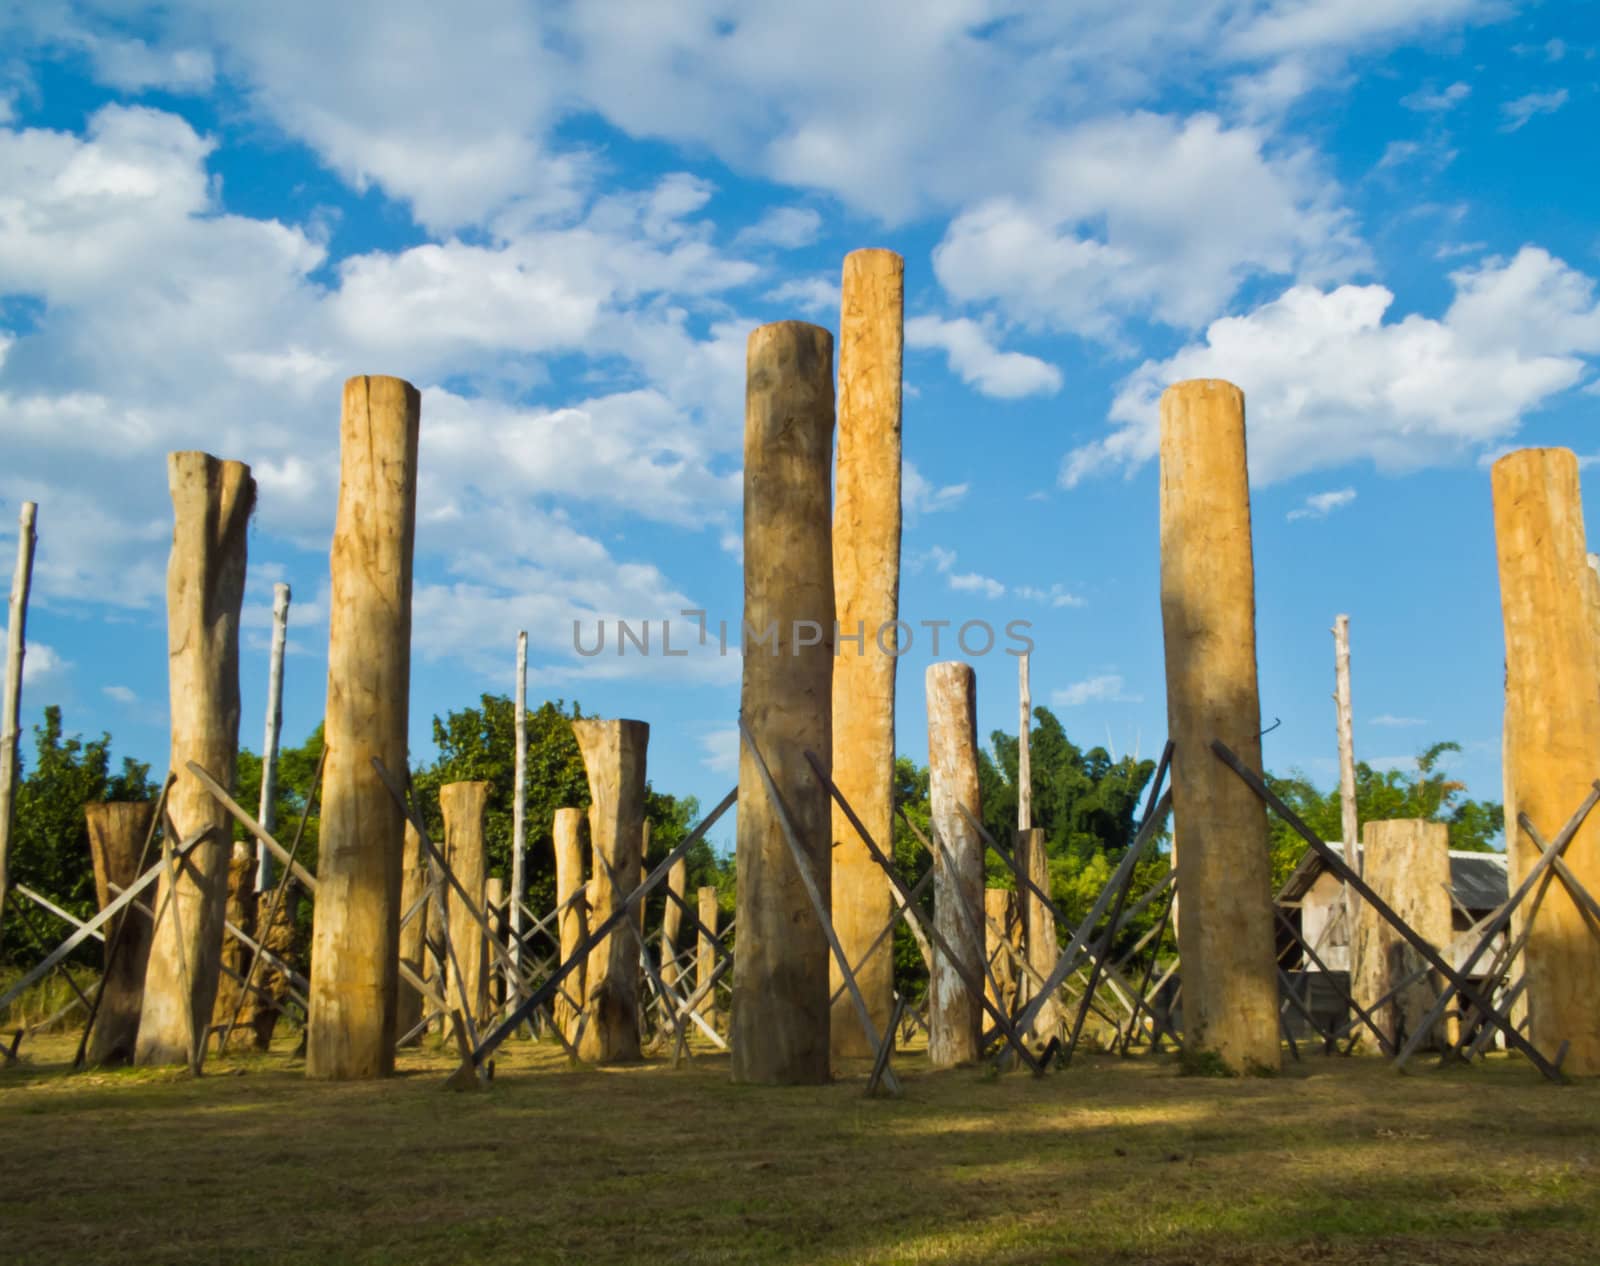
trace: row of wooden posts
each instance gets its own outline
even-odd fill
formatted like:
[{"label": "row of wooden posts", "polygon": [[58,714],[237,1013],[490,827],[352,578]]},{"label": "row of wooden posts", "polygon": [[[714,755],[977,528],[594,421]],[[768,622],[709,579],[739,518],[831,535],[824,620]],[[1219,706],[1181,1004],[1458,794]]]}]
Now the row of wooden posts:
[{"label": "row of wooden posts", "polygon": [[[845,259],[836,397],[833,335],[799,321],[760,326],[748,339],[744,463],[744,628],[777,630],[777,644],[742,660],[739,785],[693,836],[698,839],[737,796],[737,931],[729,1025],[733,1076],[748,1082],[820,1082],[840,1057],[871,1056],[883,1066],[897,1015],[888,927],[919,915],[883,853],[893,833],[894,654],[841,655],[812,629],[892,627],[899,614],[903,261],[891,251],[856,251]],[[1253,563],[1243,394],[1228,382],[1201,379],[1169,387],[1160,404],[1161,595],[1170,740],[1170,793],[1148,807],[1141,842],[1172,809],[1185,1044],[1234,1068],[1277,1066],[1283,1024],[1266,814],[1273,799],[1262,778]],[[339,505],[334,536],[320,848],[307,1005],[307,1074],[360,1079],[390,1072],[400,1032],[406,820],[421,823],[394,778],[407,767],[411,597],[420,396],[401,379],[357,376],[344,384]],[[238,723],[238,622],[254,484],[247,467],[198,452],[168,459],[175,523],[168,592],[173,771],[161,816],[164,857],[134,1054],[141,1063],[193,1060],[216,999],[227,905],[230,808]],[[1545,854],[1535,831],[1567,818],[1600,771],[1600,583],[1587,567],[1575,458],[1564,450],[1523,450],[1495,463],[1493,485],[1507,651],[1507,822],[1534,826],[1509,829],[1513,874],[1524,881]],[[976,774],[975,677],[969,665],[944,662],[927,671],[933,881],[929,1046],[936,1064],[973,1060],[997,1034],[1023,1063],[1039,1063],[1024,1043],[1072,970],[1089,962],[1082,1009],[1092,1006],[1100,961],[1085,923],[1060,955],[1046,910],[1024,897],[1033,998],[1007,1016],[985,949],[984,848],[1006,851],[982,833]],[[580,1051],[598,1059],[637,1053],[639,949],[621,933],[688,844],[635,884],[642,854],[640,799],[647,727],[640,721],[577,723],[591,784],[592,922],[557,969],[470,1049],[471,1070],[585,964]],[[1536,1056],[1564,1043],[1568,1071],[1600,1072],[1600,960],[1579,893],[1600,881],[1600,830],[1580,818],[1562,845],[1574,883],[1551,891],[1526,935],[1528,1039],[1506,1035]],[[1044,899],[1042,843],[1023,818],[1014,847],[1019,886]],[[520,846],[509,905],[514,979],[525,982]],[[1115,922],[1131,895],[1124,874],[1096,907]],[[1346,882],[1383,912],[1389,908],[1351,871]],[[1407,941],[1416,934],[1390,911],[1383,916]]]}]

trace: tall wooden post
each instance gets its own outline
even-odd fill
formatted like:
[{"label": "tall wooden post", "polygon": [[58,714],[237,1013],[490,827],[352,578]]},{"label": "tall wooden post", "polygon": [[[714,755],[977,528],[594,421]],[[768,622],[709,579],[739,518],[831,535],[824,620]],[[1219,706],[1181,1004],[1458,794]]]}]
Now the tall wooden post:
[{"label": "tall wooden post", "polygon": [[[1061,951],[1054,914],[1042,895],[1052,894],[1051,877],[1045,831],[1039,827],[1017,832],[1015,859],[1031,884],[1022,897],[1022,918],[1026,957],[1032,972],[1042,979],[1048,979],[1056,966]],[[1041,1005],[1035,1016],[1031,1036],[1042,1045],[1057,1033],[1061,1021],[1057,1001],[1053,998]],[[1024,986],[1030,999],[1036,990],[1030,980]]]},{"label": "tall wooden post", "polygon": [[232,818],[186,767],[193,760],[226,787],[235,778],[240,700],[237,638],[246,571],[248,521],[255,502],[255,485],[247,465],[192,451],[169,454],[167,474],[176,517],[168,573],[168,624],[172,786],[166,810],[176,841],[206,830],[206,839],[189,854],[174,883],[163,874],[154,906],[158,914],[146,970],[135,1059],[145,1065],[197,1061],[211,1015],[220,973],[232,832]]},{"label": "tall wooden post", "polygon": [[[1577,808],[1600,773],[1600,655],[1590,598],[1577,458],[1567,449],[1524,449],[1501,458],[1491,469],[1506,653],[1505,761],[1506,831],[1513,886],[1535,861],[1540,851],[1516,824],[1516,814],[1525,813],[1548,842]],[[1529,1039],[1549,1058],[1564,1041],[1570,1043],[1562,1070],[1572,1075],[1600,1074],[1600,951],[1585,925],[1585,916],[1560,881],[1551,885],[1527,935],[1526,956]],[[1593,814],[1568,845],[1563,860],[1590,893],[1600,892],[1600,818]]]},{"label": "tall wooden post", "polygon": [[20,733],[20,703],[25,644],[25,627],[35,543],[36,502],[24,501],[20,509],[17,554],[8,607],[6,672],[3,701],[0,705],[0,929],[4,926],[4,909],[9,887],[9,856],[18,773],[18,753]]},{"label": "tall wooden post", "polygon": [[[682,924],[682,907],[669,895],[664,909],[662,927],[662,937],[660,955],[661,969],[660,973],[663,983],[669,987],[675,985],[680,974],[677,962],[679,937]],[[687,858],[679,857],[668,871],[667,884],[669,892],[681,900],[685,896],[687,872]]]},{"label": "tall wooden post", "polygon": [[[125,910],[106,928],[106,977],[87,1053],[88,1064],[98,1066],[132,1063],[134,1057],[151,935],[151,922],[141,913]],[[152,802],[102,802],[86,804],[85,810],[98,906],[103,909],[138,877],[140,857],[155,807]]]},{"label": "tall wooden post", "polygon": [[984,893],[985,909],[985,956],[989,969],[985,979],[985,990],[995,1008],[1009,1015],[1015,1011],[1017,1000],[1017,974],[1013,960],[1013,952],[1021,948],[1021,932],[1016,893],[1010,889],[986,888]]},{"label": "tall wooden post", "polygon": [[[287,623],[291,601],[291,589],[288,583],[279,582],[274,585],[273,628],[270,651],[268,693],[262,761],[262,776],[258,820],[270,835],[277,830],[276,815],[277,769],[282,721],[283,671],[287,637]],[[257,891],[264,894],[270,891],[274,880],[273,858],[266,846],[257,842]]]},{"label": "tall wooden post", "polygon": [[1253,768],[1261,768],[1260,715],[1256,662],[1254,584],[1243,394],[1221,380],[1192,380],[1168,388],[1161,400],[1161,583],[1175,823],[1178,893],[1183,915],[1178,930],[1183,967],[1184,1042],[1192,1053],[1211,1051],[1235,1072],[1278,1067],[1280,1056],[1274,924],[1266,814],[1262,801],[1209,750],[1219,738]]},{"label": "tall wooden post", "polygon": [[319,895],[314,907],[307,1076],[345,1080],[387,1075],[393,1071],[398,975],[398,933],[403,817],[371,763],[376,755],[394,778],[404,777],[408,755],[411,607],[420,398],[414,386],[395,378],[362,375],[345,382],[341,421],[341,483],[331,562],[329,671],[325,727],[327,749],[320,824]]},{"label": "tall wooden post", "polygon": [[[632,889],[641,862],[647,749],[650,726],[638,720],[602,720],[590,718],[572,721],[587,773],[591,799],[589,818],[591,846],[595,854],[593,920],[601,921],[622,907]],[[580,1058],[593,1063],[612,1063],[640,1059],[638,1000],[639,951],[633,936],[619,929],[601,940],[589,957],[584,997],[588,1018],[579,1043]]]},{"label": "tall wooden post", "polygon": [[[486,862],[484,822],[490,783],[483,781],[465,781],[441,785],[439,795],[445,838],[446,864],[481,915],[485,905]],[[454,886],[450,887],[448,923],[454,957],[447,1002],[475,1021],[483,1017],[487,1009],[488,985],[487,976],[488,946],[481,927]]]},{"label": "tall wooden post", "polygon": [[526,718],[527,654],[527,633],[520,630],[517,641],[515,708],[515,744],[511,889],[509,912],[510,954],[519,979],[508,980],[508,987],[520,994],[520,974],[523,960],[522,947],[523,913],[522,904],[526,896],[525,856],[526,852],[526,768],[527,746]]},{"label": "tall wooden post", "polygon": [[[834,408],[832,337],[820,328],[797,321],[760,326],[748,339],[744,462],[744,607],[741,717],[766,763],[824,900],[832,897],[831,799],[804,759],[807,751],[832,762],[831,701],[835,604],[832,569],[830,486]],[[749,745],[741,745],[736,865],[739,948],[733,968],[732,1075],[739,1083],[819,1084],[830,1078],[829,947]]]},{"label": "tall wooden post", "polygon": [[[1419,819],[1368,821],[1364,834],[1365,871],[1363,878],[1386,903],[1448,960],[1453,935],[1448,830],[1446,824]],[[1437,1001],[1441,982],[1427,974],[1393,997],[1390,991],[1427,963],[1369,903],[1362,903],[1353,921],[1351,940],[1351,992],[1356,1001],[1367,1008],[1388,997],[1376,1017],[1397,1049],[1408,1039]],[[1435,1047],[1448,1035],[1442,1031],[1430,1040]]]},{"label": "tall wooden post", "polygon": [[[560,911],[557,921],[561,962],[569,961],[586,938],[588,901],[579,895],[585,888],[582,839],[584,814],[577,808],[560,808],[554,814],[553,831],[556,900]],[[554,1020],[571,1042],[576,1030],[576,1023],[586,988],[587,959],[567,979],[554,1006]]]},{"label": "tall wooden post", "polygon": [[1341,613],[1336,618],[1333,630],[1336,652],[1336,691],[1335,695],[1340,769],[1341,832],[1346,851],[1346,863],[1363,875],[1364,860],[1357,846],[1359,835],[1356,792],[1350,669],[1349,616]]},{"label": "tall wooden post", "polygon": [[[716,963],[715,946],[709,934],[718,932],[719,907],[717,897],[717,889],[713,886],[701,886],[697,892],[697,916],[704,929],[698,937],[696,964],[696,990],[706,988],[714,973]],[[702,1015],[710,1016],[715,1013],[715,990],[708,989],[696,1008]]]},{"label": "tall wooden post", "polygon": [[1019,715],[1017,796],[1018,800],[1018,832],[1025,832],[1032,829],[1031,744],[1031,712],[1030,653],[1025,651],[1019,657]]},{"label": "tall wooden post", "polygon": [[[431,879],[431,869],[418,832],[408,820],[404,827],[400,913],[410,910],[428,890]],[[425,901],[399,933],[398,948],[399,961],[423,979],[427,977],[426,949],[430,902]],[[417,1026],[423,1017],[424,998],[412,985],[403,980],[397,985],[396,1032],[397,1041]]]},{"label": "tall wooden post", "polygon": [[[901,411],[903,344],[903,258],[890,250],[852,251],[844,261],[839,349],[838,448],[832,548],[839,642],[832,683],[834,779],[879,846],[892,840],[896,643],[878,645],[881,630],[893,630],[897,621],[901,533]],[[889,1029],[894,995],[892,939],[884,939],[863,962],[862,958],[893,912],[892,885],[838,805],[832,806],[832,922],[846,957],[855,967],[856,980],[875,1028],[882,1034]],[[839,993],[830,1017],[831,1051],[835,1058],[871,1058],[877,1053],[868,1042],[837,963],[830,960],[830,993]]]},{"label": "tall wooden post", "polygon": [[961,977],[983,978],[984,944],[978,935],[984,907],[983,842],[961,809],[978,822],[982,820],[978,783],[975,674],[968,664],[948,660],[930,665],[926,673],[928,723],[930,824],[935,844],[934,912],[936,928],[961,961],[955,964],[935,945],[930,983],[929,1061],[937,1068],[975,1062],[981,1053],[982,1003]]},{"label": "tall wooden post", "polygon": [[[481,1014],[485,1017],[498,1013],[503,1006],[508,993],[514,989],[514,983],[507,972],[505,963],[489,944],[486,948],[484,987],[485,1008]],[[492,941],[505,946],[509,924],[504,880],[497,875],[488,875],[484,884],[484,914],[490,929]]]}]

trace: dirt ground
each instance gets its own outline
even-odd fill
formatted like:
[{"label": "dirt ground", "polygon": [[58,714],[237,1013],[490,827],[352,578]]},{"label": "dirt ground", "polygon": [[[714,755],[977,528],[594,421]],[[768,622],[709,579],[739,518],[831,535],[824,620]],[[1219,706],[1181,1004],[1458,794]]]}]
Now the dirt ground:
[{"label": "dirt ground", "polygon": [[175,1070],[68,1073],[72,1039],[41,1037],[24,1044],[25,1064],[0,1071],[0,1263],[585,1263],[1322,1263],[1592,1263],[1600,1261],[1600,1084],[1549,1086],[1525,1063],[1500,1056],[1485,1066],[1399,1075],[1377,1060],[1310,1057],[1273,1079],[1184,1078],[1167,1058],[1091,1056],[1045,1078],[971,1070],[931,1073],[917,1054],[897,1058],[906,1093],[895,1101],[863,1098],[864,1072],[816,1089],[757,1089],[730,1085],[725,1060],[705,1053],[679,1071],[657,1062],[610,1070],[570,1069],[557,1048],[523,1041],[503,1047],[491,1088],[466,1095],[442,1089],[453,1061],[438,1052],[405,1053],[399,1077],[375,1084],[310,1084],[289,1051],[212,1061],[199,1081]]}]

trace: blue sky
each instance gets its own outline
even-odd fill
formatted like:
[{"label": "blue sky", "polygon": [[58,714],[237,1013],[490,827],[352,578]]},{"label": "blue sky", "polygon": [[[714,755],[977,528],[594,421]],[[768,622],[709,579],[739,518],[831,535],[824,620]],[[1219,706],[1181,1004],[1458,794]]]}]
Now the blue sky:
[{"label": "blue sky", "polygon": [[[1443,0],[1093,0],[1048,6],[969,0],[866,4],[590,3],[163,5],[0,0],[0,542],[9,561],[20,500],[42,506],[25,715],[58,701],[70,730],[113,732],[117,750],[165,766],[165,452],[191,446],[252,463],[259,485],[245,626],[243,743],[260,746],[272,582],[294,585],[285,731],[296,742],[322,715],[340,382],[355,372],[399,374],[424,391],[412,709],[413,754],[428,757],[432,715],[511,688],[516,630],[530,632],[533,698],[578,698],[589,712],[650,720],[655,785],[714,802],[733,780],[737,659],[574,655],[572,619],[740,618],[739,505],[744,338],[757,323],[796,316],[836,328],[840,262],[856,246],[890,246],[907,258],[905,618],[1033,622],[1035,701],[1054,706],[1079,744],[1155,754],[1164,736],[1153,400],[1178,377],[1227,376],[1248,395],[1263,716],[1268,764],[1334,780],[1331,620],[1351,614],[1358,756],[1392,763],[1444,737],[1466,748],[1454,767],[1474,794],[1498,798],[1503,656],[1487,464],[1511,446],[1561,444],[1590,459],[1600,398],[1600,233],[1594,177],[1600,32],[1594,5]],[[1016,728],[1015,659],[977,658],[980,731]],[[925,635],[900,664],[899,746],[923,757]]]}]

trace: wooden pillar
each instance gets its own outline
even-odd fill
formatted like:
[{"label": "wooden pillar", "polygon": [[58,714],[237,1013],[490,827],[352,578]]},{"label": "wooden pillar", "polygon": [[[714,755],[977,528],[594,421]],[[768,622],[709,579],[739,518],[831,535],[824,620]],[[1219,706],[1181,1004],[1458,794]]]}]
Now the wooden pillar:
[{"label": "wooden pillar", "polygon": [[1178,893],[1183,916],[1178,928],[1183,967],[1184,1043],[1190,1053],[1213,1052],[1234,1072],[1280,1065],[1278,998],[1267,820],[1263,802],[1209,750],[1213,739],[1226,743],[1249,767],[1261,769],[1260,716],[1256,663],[1254,583],[1243,395],[1233,384],[1218,380],[1192,380],[1169,388],[1161,398],[1161,585],[1175,825]]},{"label": "wooden pillar", "polygon": [[[590,718],[572,721],[587,773],[591,799],[589,818],[591,845],[594,851],[592,920],[599,922],[619,910],[635,885],[642,854],[648,723],[635,720],[603,720]],[[639,952],[633,936],[620,927],[596,946],[589,958],[584,998],[588,1017],[579,1045],[580,1058],[602,1064],[640,1059],[638,999]]]},{"label": "wooden pillar", "polygon": [[[268,693],[262,761],[262,776],[257,820],[270,835],[277,830],[276,810],[277,769],[282,721],[283,670],[287,638],[287,623],[291,601],[291,588],[287,583],[279,582],[274,585],[273,632],[270,647]],[[275,876],[272,854],[257,841],[256,891],[263,894],[270,892]]]},{"label": "wooden pillar", "polygon": [[[151,923],[145,915],[126,910],[105,928],[107,961],[104,986],[87,1054],[89,1064],[97,1066],[132,1063],[140,1019],[146,965],[151,941]],[[138,876],[140,858],[154,809],[153,802],[98,802],[85,805],[85,810],[98,906],[103,909],[116,897],[116,889],[128,888]],[[111,946],[116,945],[115,959],[110,959]]]},{"label": "wooden pillar", "polygon": [[[252,952],[238,938],[224,934],[220,949],[220,964],[225,970],[220,973],[211,1018],[214,1044],[220,1044],[222,1033],[237,1013],[240,1027],[255,1032],[255,998],[244,996],[243,979],[250,971]],[[234,839],[227,871],[225,913],[226,921],[254,938],[256,932],[258,897],[255,884],[258,861],[255,848],[248,842]]]},{"label": "wooden pillar", "polygon": [[[505,894],[505,884],[501,876],[489,875],[484,883],[484,912],[494,941],[505,946],[509,920]],[[513,983],[506,974],[504,960],[500,959],[491,944],[486,955],[484,996],[487,1001],[483,1016],[498,1014]]]},{"label": "wooden pillar", "polygon": [[[407,820],[404,827],[400,913],[404,914],[427,892],[431,877],[428,860],[415,827]],[[425,980],[428,974],[426,946],[430,902],[424,901],[409,923],[400,929],[398,945],[399,961]],[[403,980],[398,984],[396,1019],[395,1025],[397,1041],[416,1027],[424,1015],[424,998],[414,987]]]},{"label": "wooden pillar", "polygon": [[[453,875],[481,914],[485,908],[486,863],[484,821],[490,784],[484,781],[464,781],[442,785],[439,794],[445,837],[444,855]],[[488,946],[481,928],[454,885],[450,887],[448,923],[454,958],[446,1001],[452,1010],[459,1009],[475,1021],[487,1013],[488,989],[487,971]]]},{"label": "wooden pillar", "polygon": [[[696,967],[696,990],[705,987],[712,977],[716,966],[716,956],[713,941],[706,931],[701,931],[698,940]],[[718,931],[719,910],[716,887],[712,886],[702,886],[697,891],[698,911],[698,920],[711,934]],[[701,1014],[709,1017],[715,1014],[715,991],[709,989],[696,1008]]]},{"label": "wooden pillar", "polygon": [[3,700],[0,704],[0,929],[9,887],[9,857],[19,765],[18,760],[22,675],[25,651],[25,627],[35,544],[36,502],[24,501],[20,508],[17,556],[8,607],[7,649]]},{"label": "wooden pillar", "polygon": [[[1445,824],[1418,819],[1368,821],[1363,833],[1364,878],[1373,890],[1448,961],[1453,935],[1448,830]],[[1357,907],[1351,938],[1351,992],[1356,1001],[1368,1009],[1415,970],[1426,966],[1424,959],[1365,901]],[[1409,1038],[1438,999],[1441,983],[1429,974],[1377,1010],[1376,1017],[1397,1049]],[[1427,1047],[1435,1047],[1448,1036],[1442,1025]]]},{"label": "wooden pillar", "polygon": [[1016,1009],[1018,976],[1011,951],[1021,948],[1020,920],[1015,892],[1009,889],[985,888],[985,932],[986,958],[994,984],[985,981],[985,989],[990,1001],[996,1008],[1009,1015]]},{"label": "wooden pillar", "polygon": [[[580,809],[563,807],[555,812],[553,826],[556,901],[561,910],[557,920],[561,962],[571,959],[587,935],[588,900],[577,895],[585,889],[582,836],[584,816]],[[571,1042],[576,1030],[576,1024],[585,992],[587,960],[566,978],[554,1007],[554,1020]]]},{"label": "wooden pillar", "polygon": [[[1517,812],[1526,814],[1547,841],[1553,839],[1600,775],[1600,650],[1591,606],[1577,458],[1567,449],[1524,449],[1501,458],[1491,468],[1506,652],[1505,767],[1508,861],[1513,888],[1537,859],[1539,850],[1515,824]],[[1551,1059],[1562,1042],[1570,1042],[1562,1070],[1572,1075],[1600,1075],[1600,948],[1587,930],[1582,912],[1559,881],[1552,883],[1529,933],[1525,952],[1530,1040]],[[1590,893],[1600,893],[1600,816],[1593,813],[1563,854],[1569,868]]]},{"label": "wooden pillar", "polygon": [[[805,751],[832,762],[831,701],[835,604],[832,571],[830,494],[834,408],[832,338],[826,330],[795,321],[758,327],[748,338],[744,462],[744,607],[741,717],[764,758],[824,900],[832,899],[831,799],[804,759]],[[829,1079],[829,947],[749,745],[741,744],[736,864],[739,947],[733,970],[732,1075],[739,1083],[818,1084]]]},{"label": "wooden pillar", "polygon": [[[1048,979],[1056,965],[1061,952],[1054,914],[1041,896],[1029,887],[1021,898],[1023,931],[1027,960],[1033,971],[1042,979]],[[1039,827],[1017,831],[1015,858],[1029,880],[1041,893],[1052,894],[1052,889],[1045,831]],[[1041,1006],[1035,1017],[1030,1035],[1042,1045],[1056,1034],[1060,1021],[1059,1007],[1053,997]],[[1029,998],[1036,992],[1031,980],[1024,980],[1024,987]]]},{"label": "wooden pillar", "polygon": [[318,869],[319,895],[314,905],[307,1076],[343,1080],[386,1075],[393,1071],[398,974],[398,931],[404,817],[371,764],[376,755],[395,779],[404,779],[408,756],[411,609],[420,396],[412,385],[395,378],[363,375],[345,382],[341,423],[341,483],[331,560],[329,670],[324,729],[328,751],[323,780]]},{"label": "wooden pillar", "polygon": [[[669,987],[675,985],[679,976],[677,961],[679,935],[681,931],[683,910],[669,895],[663,914],[662,937],[660,956],[662,982]],[[666,879],[669,892],[682,899],[686,892],[687,858],[679,857],[670,868]]]},{"label": "wooden pillar", "polygon": [[[514,708],[515,712],[514,726],[515,746],[514,768],[511,897],[509,913],[510,950],[512,961],[520,974],[523,963],[522,943],[523,923],[522,903],[526,900],[526,771],[527,739],[526,726],[527,632],[519,630],[517,642]],[[520,995],[520,984],[512,981],[510,985]]]},{"label": "wooden pillar", "polygon": [[930,826],[934,837],[934,918],[939,932],[960,960],[954,964],[936,944],[929,987],[930,1013],[929,1061],[937,1068],[971,1063],[979,1059],[984,1014],[980,1000],[962,979],[958,966],[971,978],[983,978],[983,940],[972,935],[981,923],[984,881],[983,842],[961,810],[981,822],[977,759],[975,675],[969,664],[949,660],[929,665],[926,674],[928,725]]},{"label": "wooden pillar", "polygon": [[167,474],[176,517],[168,573],[168,623],[171,736],[170,767],[175,777],[166,809],[176,842],[204,830],[207,838],[187,856],[174,885],[163,874],[154,907],[158,914],[146,969],[136,1060],[145,1065],[184,1062],[201,1049],[217,991],[227,899],[233,820],[186,767],[193,760],[226,788],[234,781],[240,708],[238,633],[246,570],[248,522],[255,502],[255,485],[247,465],[190,451],[169,454]]},{"label": "wooden pillar", "polygon": [[[837,785],[880,847],[888,848],[893,835],[893,783],[897,644],[891,631],[885,649],[877,643],[880,630],[893,629],[897,620],[901,533],[901,412],[903,341],[903,258],[890,250],[872,249],[851,252],[844,261],[839,346],[838,449],[832,543],[834,584],[840,639],[833,670],[833,772]],[[888,1031],[894,994],[892,938],[885,938],[863,963],[862,957],[893,913],[893,886],[841,809],[832,805],[832,920],[846,958],[854,965],[857,983],[877,1032]],[[839,992],[829,1019],[834,1058],[872,1058],[876,1053],[867,1040],[837,962],[830,960],[830,993]]]},{"label": "wooden pillar", "polygon": [[1030,652],[1025,651],[1019,657],[1019,717],[1017,790],[1018,812],[1018,831],[1032,830],[1031,744],[1031,709]]}]

